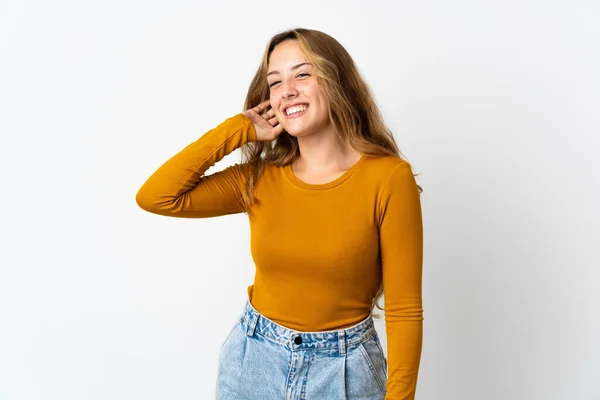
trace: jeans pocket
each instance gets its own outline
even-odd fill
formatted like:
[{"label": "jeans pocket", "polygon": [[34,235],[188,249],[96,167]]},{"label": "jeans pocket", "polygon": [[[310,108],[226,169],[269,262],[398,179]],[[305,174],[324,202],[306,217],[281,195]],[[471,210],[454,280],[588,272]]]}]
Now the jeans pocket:
[{"label": "jeans pocket", "polygon": [[375,337],[372,337],[367,340],[359,344],[359,348],[364,360],[368,365],[370,370],[380,389],[384,393],[386,392],[387,372],[386,360],[380,345]]},{"label": "jeans pocket", "polygon": [[240,322],[239,318],[233,325],[225,339],[222,343],[220,347],[222,350],[224,346],[230,338],[233,333],[240,323]]},{"label": "jeans pocket", "polygon": [[379,340],[378,338],[375,342],[379,350],[380,356],[382,358],[384,366],[384,370],[386,379],[386,381],[388,376],[387,367],[387,359]]}]

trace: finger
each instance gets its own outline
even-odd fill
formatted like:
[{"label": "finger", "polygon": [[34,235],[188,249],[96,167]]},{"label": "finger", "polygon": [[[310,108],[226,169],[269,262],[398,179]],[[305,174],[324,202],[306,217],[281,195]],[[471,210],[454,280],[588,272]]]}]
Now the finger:
[{"label": "finger", "polygon": [[275,117],[273,117],[268,120],[268,122],[273,126],[277,126],[275,125],[279,124],[279,122],[277,118]]},{"label": "finger", "polygon": [[283,126],[280,124],[273,128],[273,131],[276,136],[279,136],[284,130]]},{"label": "finger", "polygon": [[256,112],[260,114],[270,103],[270,99],[267,99],[259,104],[253,108]]},{"label": "finger", "polygon": [[275,113],[273,109],[268,110],[263,116],[267,120],[274,117],[275,115]]}]

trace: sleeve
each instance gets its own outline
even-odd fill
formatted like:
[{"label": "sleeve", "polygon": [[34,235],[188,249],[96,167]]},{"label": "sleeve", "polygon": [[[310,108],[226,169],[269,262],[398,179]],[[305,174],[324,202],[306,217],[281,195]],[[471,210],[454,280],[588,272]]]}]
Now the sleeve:
[{"label": "sleeve", "polygon": [[420,194],[410,166],[406,161],[393,168],[389,182],[382,197],[380,225],[380,250],[381,254],[384,295],[384,304],[388,354],[388,376],[385,400],[415,400],[415,395],[422,348],[423,326],[422,289],[423,233]]},{"label": "sleeve", "polygon": [[197,140],[172,157],[156,170],[141,187],[136,196],[136,202],[142,209],[155,214],[185,218],[204,218],[243,212],[242,194],[246,180],[244,170],[247,164],[236,164],[216,173],[204,176],[207,170],[226,155],[245,144],[256,140],[256,134],[252,121],[241,113],[227,119],[215,128],[207,132]]}]

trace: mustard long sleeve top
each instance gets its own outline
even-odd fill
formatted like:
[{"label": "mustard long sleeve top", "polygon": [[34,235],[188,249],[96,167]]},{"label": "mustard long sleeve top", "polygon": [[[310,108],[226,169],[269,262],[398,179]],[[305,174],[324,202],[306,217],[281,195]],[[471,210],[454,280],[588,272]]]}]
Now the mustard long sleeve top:
[{"label": "mustard long sleeve top", "polygon": [[[383,279],[388,371],[386,400],[414,400],[421,354],[423,321],[422,294],[423,230],[420,197],[409,163],[397,157],[364,155],[352,167],[335,180],[322,184],[308,184],[296,177],[289,165],[282,167],[268,165],[256,185],[255,194],[258,201],[249,215],[251,236],[251,254],[256,267],[254,284],[248,287],[248,295],[252,305],[264,315],[279,324],[300,331],[315,331],[341,329],[356,324],[368,316],[374,297]],[[168,160],[153,173],[138,191],[136,202],[145,211],[166,216],[188,218],[205,218],[244,212],[241,199],[245,186],[244,164],[235,164],[212,174],[204,175],[207,170],[226,155],[249,142],[257,140],[253,124],[244,114],[240,113],[224,121]]]}]

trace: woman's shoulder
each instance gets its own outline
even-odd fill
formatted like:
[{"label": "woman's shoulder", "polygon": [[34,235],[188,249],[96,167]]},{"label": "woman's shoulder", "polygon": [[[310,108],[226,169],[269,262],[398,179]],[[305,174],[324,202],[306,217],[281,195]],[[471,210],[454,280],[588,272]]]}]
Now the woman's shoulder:
[{"label": "woman's shoulder", "polygon": [[376,173],[380,175],[389,177],[391,173],[398,169],[405,168],[411,169],[410,164],[405,160],[397,156],[391,155],[366,155],[365,163],[372,173]]}]

